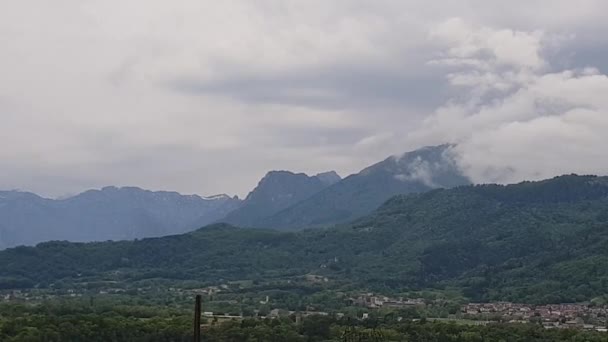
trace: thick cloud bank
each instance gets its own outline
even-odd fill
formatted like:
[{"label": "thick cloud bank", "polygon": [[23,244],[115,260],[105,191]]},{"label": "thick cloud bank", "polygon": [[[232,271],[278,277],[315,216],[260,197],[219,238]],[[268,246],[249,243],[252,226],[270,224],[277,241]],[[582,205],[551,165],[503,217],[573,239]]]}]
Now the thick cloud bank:
[{"label": "thick cloud bank", "polygon": [[128,185],[203,194],[224,193],[245,195],[269,169],[286,169],[314,174],[331,168],[346,176],[384,158],[429,144],[458,143],[459,162],[475,180],[507,182],[566,173],[607,173],[603,158],[608,40],[602,33],[608,31],[607,0],[536,0],[509,2],[502,0],[288,0],[165,1],[161,0],[2,0],[0,8],[0,189],[21,188],[53,197],[105,185]]},{"label": "thick cloud bank", "polygon": [[505,183],[546,178],[565,173],[608,174],[608,77],[592,67],[563,70],[556,70],[543,55],[562,41],[573,38],[555,36],[539,31],[520,31],[473,26],[460,19],[451,19],[433,29],[431,36],[447,45],[442,55],[429,63],[449,68],[448,80],[453,87],[460,88],[459,97],[453,98],[424,120],[421,130],[413,134],[419,139],[431,141],[449,140],[458,144],[454,150],[459,164],[475,182],[500,182]]}]

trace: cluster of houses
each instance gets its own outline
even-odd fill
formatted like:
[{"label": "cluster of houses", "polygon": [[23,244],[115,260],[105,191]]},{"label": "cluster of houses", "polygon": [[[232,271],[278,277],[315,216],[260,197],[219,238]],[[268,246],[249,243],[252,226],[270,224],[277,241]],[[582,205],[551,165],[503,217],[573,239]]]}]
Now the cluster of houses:
[{"label": "cluster of houses", "polygon": [[[582,304],[562,304],[536,305],[505,302],[494,302],[490,303],[469,303],[461,306],[460,314],[448,319],[462,318],[489,323],[493,321],[516,323],[528,323],[532,322],[543,325],[546,329],[567,328],[573,328],[608,332],[608,306],[598,306]],[[409,299],[388,297],[371,293],[363,293],[348,299],[349,305],[365,307],[369,309],[398,309],[411,308],[422,309],[426,308],[426,301],[421,298]],[[0,302],[7,302],[16,300],[39,301],[63,296],[76,297],[83,296],[72,288],[58,293],[13,290],[9,291],[0,291]],[[274,318],[295,315],[299,320],[303,317],[314,315],[326,316],[330,313],[316,311],[312,308],[303,312],[298,312],[276,309],[270,311],[266,316],[261,316],[257,311],[255,316],[259,318]],[[229,291],[229,285],[221,285],[202,288],[185,290],[178,288],[170,288],[168,292],[186,293],[191,295],[200,294],[212,296],[219,293]],[[242,316],[204,312],[204,316],[215,321],[242,319]],[[99,294],[113,294],[125,292],[125,290],[117,288],[100,290]],[[328,281],[322,277],[315,276],[307,281],[322,282]],[[270,299],[267,295],[259,304],[269,304]],[[343,313],[333,314],[338,318],[344,317]],[[369,314],[364,313],[363,319],[369,318]],[[137,292],[144,291],[140,287]]]},{"label": "cluster of houses", "polygon": [[[0,301],[4,302],[21,301],[39,301],[57,298],[59,296],[55,294],[51,294],[40,292],[24,291],[18,290],[0,291]],[[65,293],[61,295],[65,296],[74,297],[79,297],[83,295],[77,293],[73,290],[69,290]]]},{"label": "cluster of houses", "polygon": [[170,293],[171,292],[183,293],[184,292],[193,295],[198,295],[196,294],[205,295],[211,295],[209,296],[215,295],[221,292],[223,292],[229,289],[229,285],[223,284],[225,285],[215,286],[210,286],[202,288],[200,288],[185,290],[180,288],[176,288],[172,287],[168,289]]},{"label": "cluster of houses", "polygon": [[566,304],[534,305],[505,302],[496,302],[494,303],[470,303],[462,306],[461,311],[464,315],[474,318],[480,317],[498,319],[514,323],[517,322],[525,323],[532,322],[539,322],[546,328],[550,329],[557,328],[575,328],[608,332],[608,308],[605,306],[593,306],[581,304]]},{"label": "cluster of houses", "polygon": [[351,298],[349,302],[353,305],[362,306],[372,309],[381,308],[386,308],[397,309],[411,307],[424,307],[425,303],[424,299],[420,298],[413,299],[395,298],[386,297],[386,296],[375,295],[372,293],[365,293],[360,295],[356,298]]},{"label": "cluster of houses", "polygon": [[[573,328],[608,332],[608,306],[597,306],[581,304],[563,304],[535,305],[506,302],[493,302],[491,303],[469,303],[462,306],[460,314],[453,318],[468,318],[479,322],[484,321],[488,323],[492,321],[498,321],[514,323],[529,323],[533,322],[542,324],[546,329],[563,328]],[[350,299],[352,305],[362,306],[371,309],[378,309],[382,308],[399,309],[411,307],[424,309],[427,302],[421,298],[412,299],[392,298],[371,293],[365,293]]]},{"label": "cluster of houses", "polygon": [[[297,322],[303,318],[311,316],[330,316],[330,313],[317,311],[292,311],[280,309],[273,309],[265,316],[259,314],[259,312],[256,312],[255,316],[249,317],[248,318],[266,319],[267,318],[274,319],[282,317],[287,317],[294,316]],[[214,322],[221,322],[231,320],[242,320],[246,318],[242,313],[238,315],[232,315],[228,313],[203,312],[202,316]],[[338,313],[333,316],[339,318],[344,317],[344,313]]]}]

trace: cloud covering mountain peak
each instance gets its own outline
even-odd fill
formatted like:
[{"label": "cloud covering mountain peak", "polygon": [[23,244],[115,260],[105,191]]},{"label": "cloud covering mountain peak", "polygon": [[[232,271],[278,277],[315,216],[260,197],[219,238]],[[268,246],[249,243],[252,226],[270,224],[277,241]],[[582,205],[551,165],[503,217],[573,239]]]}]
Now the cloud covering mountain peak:
[{"label": "cloud covering mountain peak", "polygon": [[540,31],[527,32],[472,26],[460,19],[450,19],[432,32],[432,36],[446,44],[444,51],[432,64],[449,69],[448,80],[452,86],[460,90],[457,96],[453,97],[423,121],[420,129],[414,133],[415,139],[426,141],[447,140],[458,143],[453,149],[458,164],[471,179],[478,183],[496,182],[505,183],[546,178],[565,173],[608,173],[608,168],[601,146],[608,144],[608,102],[606,96],[608,89],[608,77],[596,68],[590,67],[562,69],[552,65],[547,55],[562,38]]}]

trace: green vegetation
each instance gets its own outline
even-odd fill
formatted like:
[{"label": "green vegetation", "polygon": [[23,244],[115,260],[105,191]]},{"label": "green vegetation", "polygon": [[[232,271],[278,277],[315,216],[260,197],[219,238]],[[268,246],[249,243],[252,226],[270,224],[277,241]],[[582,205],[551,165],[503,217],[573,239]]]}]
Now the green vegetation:
[{"label": "green vegetation", "polygon": [[530,182],[509,186],[488,185],[463,187],[393,198],[372,215],[347,226],[287,233],[267,230],[240,229],[224,225],[211,226],[188,234],[135,241],[92,243],[49,242],[33,247],[20,247],[0,252],[0,288],[58,288],[107,281],[130,283],[148,280],[174,282],[196,281],[208,285],[240,280],[263,281],[292,279],[309,274],[317,274],[329,278],[328,286],[338,290],[372,290],[384,293],[399,293],[425,289],[457,291],[474,301],[507,300],[517,302],[540,303],[585,301],[605,295],[608,282],[608,179],[589,176],[566,176],[542,182]]},{"label": "green vegetation", "polygon": [[[349,317],[340,318],[313,316],[305,318],[300,322],[294,316],[277,319],[256,319],[234,320],[221,323],[208,321],[203,322],[203,341],[213,342],[270,341],[422,341],[606,341],[606,334],[565,329],[546,330],[542,326],[533,324],[495,324],[484,326],[479,325],[407,320],[399,322],[395,315],[373,316],[366,320]],[[111,306],[111,302],[92,305],[78,301],[64,301],[59,303],[49,302],[43,305],[22,305],[0,306],[0,341],[8,342],[44,341],[48,342],[81,341],[93,342],[98,341],[191,341],[192,331],[192,317],[183,312],[159,307],[137,307]]]},{"label": "green vegetation", "polygon": [[[507,186],[492,185],[463,187],[392,198],[372,215],[351,224],[330,229],[289,232],[237,228],[226,225],[214,225],[183,235],[132,241],[93,243],[46,242],[35,247],[18,247],[0,252],[0,292],[6,304],[0,304],[0,341],[190,341],[193,295],[204,292],[204,310],[248,317],[268,316],[273,308],[282,311],[282,318],[206,321],[205,341],[343,341],[347,335],[371,341],[380,336],[388,341],[606,341],[606,334],[562,329],[547,330],[538,324],[507,324],[475,325],[458,311],[465,301],[499,301],[549,303],[590,301],[591,305],[605,305],[608,299],[608,178],[567,176],[550,180]],[[396,297],[422,298],[426,305],[399,309],[367,309],[350,303],[363,291],[373,291]],[[300,321],[291,312],[327,312],[329,316],[309,316]],[[450,317],[451,322],[430,319]]]}]

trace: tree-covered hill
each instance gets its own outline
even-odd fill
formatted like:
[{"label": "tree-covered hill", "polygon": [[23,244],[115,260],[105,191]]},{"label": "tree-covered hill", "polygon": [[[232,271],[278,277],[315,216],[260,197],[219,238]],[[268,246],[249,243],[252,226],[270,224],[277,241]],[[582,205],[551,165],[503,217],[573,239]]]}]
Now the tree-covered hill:
[{"label": "tree-covered hill", "polygon": [[54,283],[80,282],[96,279],[129,281],[148,278],[163,278],[177,280],[193,279],[217,283],[227,280],[283,278],[311,273],[326,275],[339,286],[400,291],[425,288],[458,289],[474,300],[505,300],[535,302],[559,302],[588,300],[604,295],[608,289],[608,178],[570,175],[540,182],[528,182],[510,186],[491,185],[469,186],[392,198],[372,215],[351,224],[330,229],[283,232],[237,228],[225,225],[210,226],[188,234],[134,241],[94,243],[49,242],[33,247],[19,247],[0,252],[0,287],[49,286]]}]

